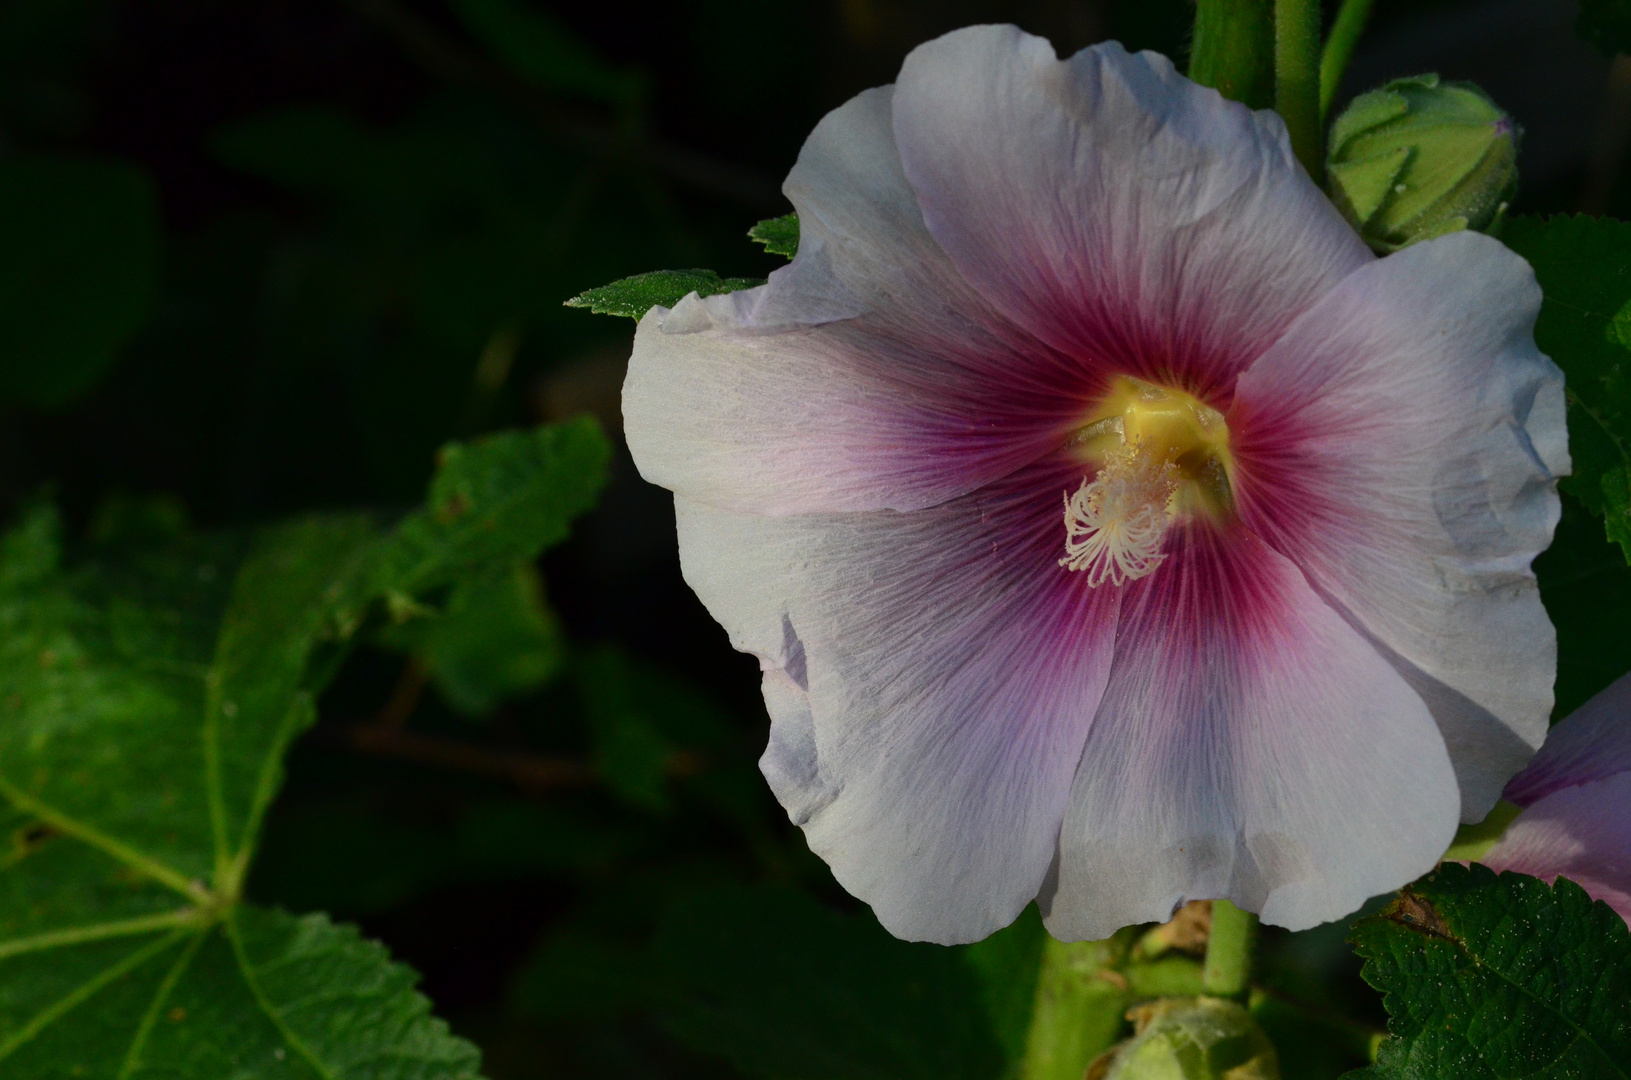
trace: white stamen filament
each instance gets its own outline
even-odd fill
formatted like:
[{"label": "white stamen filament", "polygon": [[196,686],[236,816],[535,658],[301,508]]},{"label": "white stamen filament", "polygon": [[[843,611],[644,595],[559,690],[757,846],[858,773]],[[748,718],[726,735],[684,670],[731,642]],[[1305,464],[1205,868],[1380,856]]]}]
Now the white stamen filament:
[{"label": "white stamen filament", "polygon": [[1059,565],[1073,571],[1087,571],[1089,587],[1097,587],[1107,580],[1118,586],[1152,573],[1167,557],[1159,550],[1169,522],[1168,503],[1180,480],[1176,466],[1147,452],[1141,445],[1125,445],[1108,454],[1096,477],[1090,482],[1085,479],[1075,494],[1065,496],[1066,557],[1059,560]]}]

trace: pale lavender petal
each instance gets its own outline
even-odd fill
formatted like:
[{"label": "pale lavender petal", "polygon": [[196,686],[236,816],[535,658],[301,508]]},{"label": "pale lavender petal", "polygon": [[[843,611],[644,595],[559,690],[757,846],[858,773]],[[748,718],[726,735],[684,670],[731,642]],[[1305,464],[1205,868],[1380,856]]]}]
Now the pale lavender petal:
[{"label": "pale lavender petal", "polygon": [[681,559],[687,580],[740,649],[760,655],[772,729],[761,767],[782,804],[847,890],[873,906],[882,924],[898,936],[947,943],[975,940],[1010,922],[1036,894],[1048,869],[1083,740],[1102,690],[1114,645],[1118,591],[1087,588],[1083,576],[1059,569],[1061,494],[1081,478],[1074,468],[1056,462],[1026,470],[1006,484],[922,512],[774,518],[737,514],[677,498]]},{"label": "pale lavender petal", "polygon": [[1495,240],[1469,231],[1418,244],[1358,270],[1313,307],[1239,379],[1229,420],[1241,519],[1305,572],[1312,584],[1380,645],[1433,709],[1456,767],[1464,821],[1481,820],[1545,735],[1555,669],[1555,634],[1538,595],[1530,561],[1548,546],[1560,510],[1554,478],[1568,471],[1562,375],[1536,348],[1531,333],[1541,295],[1527,264]]},{"label": "pale lavender petal", "polygon": [[1049,931],[1063,939],[1098,939],[1127,924],[1165,920],[1187,900],[1224,897],[1278,925],[1300,929],[1347,915],[1369,897],[1401,886],[1434,866],[1455,833],[1459,802],[1445,745],[1423,702],[1375,650],[1312,591],[1293,565],[1242,528],[1218,531],[1198,526],[1168,536],[1169,558],[1159,571],[1129,587],[1123,599],[1115,665],[1085,746],[1060,839],[1057,882],[1041,899]]},{"label": "pale lavender petal", "polygon": [[1561,788],[1601,780],[1623,772],[1631,772],[1631,673],[1611,684],[1547,733],[1544,744],[1529,764],[1508,785],[1503,796],[1509,801],[1527,807]]},{"label": "pale lavender petal", "polygon": [[1573,880],[1595,898],[1610,904],[1621,916],[1631,922],[1631,773],[1621,772],[1609,777],[1559,789],[1538,798],[1510,825],[1501,840],[1478,861],[1498,871],[1512,870],[1550,881],[1560,876]]},{"label": "pale lavender petal", "polygon": [[760,289],[708,298],[688,297],[671,310],[656,307],[639,324],[623,398],[627,442],[644,477],[687,497],[743,512],[790,513],[922,508],[968,492],[1056,449],[1103,384],[1102,370],[1055,352],[999,315],[972,290],[929,235],[901,170],[892,134],[890,87],[864,93],[827,116],[813,132],[785,186],[801,217],[799,255]]},{"label": "pale lavender petal", "polygon": [[1296,163],[1281,121],[1270,112],[1255,113],[1181,77],[1166,58],[1152,53],[1129,55],[1115,42],[1096,45],[1060,62],[1048,42],[1010,27],[982,26],[956,31],[916,48],[905,60],[896,89],[894,119],[899,151],[931,232],[981,294],[1032,333],[1061,351],[1226,402],[1234,376],[1267,347],[1302,310],[1373,256]]}]

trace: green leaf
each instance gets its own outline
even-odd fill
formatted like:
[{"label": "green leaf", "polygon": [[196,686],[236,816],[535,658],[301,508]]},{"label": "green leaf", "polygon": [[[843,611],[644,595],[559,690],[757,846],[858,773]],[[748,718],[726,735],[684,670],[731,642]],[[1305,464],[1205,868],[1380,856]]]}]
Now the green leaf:
[{"label": "green leaf", "polygon": [[26,585],[47,578],[57,570],[61,556],[61,518],[54,504],[42,502],[30,506],[18,526],[0,537],[0,590]]},{"label": "green leaf", "polygon": [[1554,718],[1568,715],[1631,668],[1631,634],[1604,632],[1604,612],[1631,610],[1631,571],[1620,548],[1605,537],[1599,523],[1573,497],[1565,494],[1553,544],[1534,563],[1542,599],[1558,634],[1558,664]]},{"label": "green leaf", "polygon": [[[277,786],[282,752],[312,715],[307,661],[347,602],[362,554],[378,545],[377,534],[358,518],[304,520],[266,533],[245,559],[233,543],[202,543],[132,560],[44,576],[0,572],[8,585],[0,595],[0,793],[6,804],[12,854],[0,864],[0,1067],[7,1077],[134,1076],[144,1069],[180,1077],[474,1076],[475,1051],[425,1015],[429,1007],[409,989],[413,977],[349,931],[244,907],[237,897],[263,812]],[[371,1058],[394,1058],[401,1066],[380,1073]],[[6,543],[8,557],[38,545]],[[38,532],[38,514],[21,531]]]},{"label": "green leaf", "polygon": [[0,163],[0,341],[5,342],[0,361],[0,400],[42,407],[59,405],[90,389],[145,320],[155,293],[159,271],[160,219],[153,185],[142,169],[122,161],[91,158],[12,156]]},{"label": "green leaf", "polygon": [[1608,56],[1631,49],[1631,3],[1626,0],[1580,0],[1580,8],[1576,23],[1576,31],[1584,38],[1598,46]]},{"label": "green leaf", "polygon": [[1031,903],[1011,926],[961,950],[965,960],[977,976],[981,997],[994,1032],[1010,1063],[1023,1059],[1032,1022],[1044,948],[1048,938],[1036,905]]},{"label": "green leaf", "polygon": [[1498,876],[1484,866],[1448,863],[1410,887],[1379,914],[1359,923],[1350,939],[1365,962],[1363,977],[1385,995],[1391,1038],[1383,1045],[1375,1066],[1355,1076],[1417,1080],[1481,1080],[1522,1076],[1591,1080],[1631,1075],[1631,931],[1614,911],[1565,878],[1553,885],[1510,872]]},{"label": "green leaf", "polygon": [[398,526],[378,560],[373,582],[376,592],[410,595],[535,556],[544,548],[565,539],[572,519],[591,507],[603,483],[611,448],[593,420],[587,417],[562,424],[546,425],[524,432],[506,432],[469,444],[450,444],[444,448],[423,509],[410,514]]},{"label": "green leaf", "polygon": [[629,658],[609,647],[597,647],[580,656],[574,672],[592,740],[592,757],[597,771],[613,792],[632,805],[659,811],[668,809],[667,777],[690,763],[683,753],[716,749],[729,740],[728,727],[717,706],[686,684]]},{"label": "green leaf", "polygon": [[767,252],[791,258],[796,255],[799,241],[799,223],[797,214],[793,213],[759,222],[749,230],[748,234],[751,239],[762,244]]},{"label": "green leaf", "polygon": [[452,8],[470,32],[516,73],[545,88],[604,102],[632,110],[640,104],[646,93],[646,81],[638,71],[613,67],[558,20],[540,8],[513,0],[453,0]]},{"label": "green leaf", "polygon": [[295,917],[243,904],[207,930],[181,925],[20,955],[5,962],[6,992],[0,999],[0,1051],[9,1078],[158,1076],[210,1080],[225,1076],[359,1080],[378,1078],[473,1080],[479,1073],[479,1052],[429,1015],[429,1003],[413,989],[413,972],[390,961],[382,947],[321,916]]},{"label": "green leaf", "polygon": [[442,612],[411,619],[387,633],[387,641],[412,652],[449,704],[458,711],[475,717],[487,713],[504,701],[541,686],[557,673],[563,660],[565,644],[561,627],[544,601],[540,577],[531,562],[520,562],[490,574],[468,578],[454,587]]},{"label": "green leaf", "polygon": [[796,1080],[956,1080],[1001,1077],[1006,1066],[1002,1046],[994,1035],[979,980],[957,951],[893,938],[869,916],[846,917],[827,910],[802,893],[776,886],[719,888],[678,902],[666,913],[655,944],[657,963],[670,988],[668,1020],[676,1034],[700,1049],[725,1056],[747,1073]]},{"label": "green leaf", "polygon": [[566,307],[588,308],[592,313],[624,316],[639,319],[654,306],[672,307],[692,292],[707,296],[743,290],[764,284],[763,279],[739,278],[721,278],[711,270],[654,270],[586,291],[566,301]]},{"label": "green leaf", "polygon": [[243,886],[290,742],[315,718],[314,697],[333,673],[367,607],[389,590],[399,597],[492,574],[560,539],[599,484],[606,447],[593,425],[577,424],[498,436],[445,451],[428,506],[383,535],[366,517],[314,517],[267,529],[253,539],[182,538],[64,568],[54,513],[38,507],[0,543],[0,1073],[9,1078],[137,1076],[418,1080],[475,1076],[476,1051],[428,1016],[428,1005],[411,990],[413,976],[349,930],[245,906]]},{"label": "green leaf", "polygon": [[1535,332],[1538,345],[1563,369],[1567,380],[1569,432],[1574,471],[1562,484],[1594,513],[1605,516],[1608,535],[1622,544],[1627,560],[1631,562],[1631,499],[1626,490],[1627,469],[1631,467],[1631,224],[1607,219],[1561,216],[1548,219],[1521,217],[1512,219],[1503,230],[1501,239],[1532,264],[1545,296]]},{"label": "green leaf", "polygon": [[265,810],[281,784],[281,759],[294,737],[315,721],[314,687],[306,685],[312,654],[321,641],[348,636],[347,615],[364,598],[359,595],[365,564],[378,548],[374,526],[363,517],[303,520],[271,531],[239,571],[206,678],[202,739],[216,854],[215,887],[231,897],[240,889]]}]

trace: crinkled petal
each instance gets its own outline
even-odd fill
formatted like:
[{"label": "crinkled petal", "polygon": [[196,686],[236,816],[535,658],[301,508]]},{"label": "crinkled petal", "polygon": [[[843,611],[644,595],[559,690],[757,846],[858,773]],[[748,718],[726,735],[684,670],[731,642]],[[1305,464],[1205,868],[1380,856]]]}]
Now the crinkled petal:
[{"label": "crinkled petal", "polygon": [[1608,778],[1557,790],[1537,799],[1511,824],[1498,844],[1478,860],[1498,871],[1512,870],[1550,881],[1562,875],[1582,886],[1590,895],[1611,905],[1621,916],[1631,922],[1631,773],[1619,773]]},{"label": "crinkled petal", "polygon": [[1385,648],[1433,710],[1458,771],[1464,820],[1480,821],[1546,734],[1556,662],[1555,634],[1540,600],[1530,561],[1548,545],[1560,512],[1554,481],[1568,466],[1562,375],[1535,347],[1531,331],[1541,296],[1528,264],[1493,239],[1469,231],[1418,244],[1360,269],[1311,309],[1239,379],[1228,420],[1234,441],[1241,520],[1300,567],[1315,587]]},{"label": "crinkled petal", "polygon": [[760,655],[772,728],[761,766],[776,795],[847,890],[872,905],[882,924],[899,937],[949,943],[976,940],[1010,922],[1037,893],[1050,864],[1081,745],[1102,690],[1113,650],[1118,596],[1056,566],[1063,540],[1060,492],[1080,477],[1053,465],[1026,469],[1014,483],[920,512],[776,518],[737,514],[677,498],[681,561],[687,580],[740,649]]},{"label": "crinkled petal", "polygon": [[1128,587],[1123,599],[1115,665],[1084,749],[1060,839],[1057,881],[1041,898],[1049,931],[1063,939],[1101,939],[1125,924],[1164,920],[1190,899],[1225,897],[1274,924],[1299,929],[1346,915],[1371,896],[1400,886],[1432,868],[1453,837],[1460,802],[1445,746],[1422,700],[1368,643],[1314,593],[1293,565],[1246,531],[1195,526],[1168,534],[1168,559],[1156,573]]},{"label": "crinkled petal", "polygon": [[623,396],[626,436],[642,476],[683,496],[738,511],[771,514],[922,508],[966,493],[1054,450],[1104,381],[1094,369],[1060,355],[997,314],[969,287],[929,234],[901,170],[891,124],[892,87],[865,92],[826,117],[810,136],[784,188],[801,215],[799,255],[760,288],[702,299],[693,294],[671,310],[656,307],[640,322]]},{"label": "crinkled petal", "polygon": [[1631,674],[1623,676],[1548,731],[1543,746],[1526,767],[1506,787],[1503,798],[1525,808],[1562,788],[1606,779],[1618,773],[1631,772]]},{"label": "crinkled petal", "polygon": [[1180,76],[1166,58],[1147,52],[1129,56],[1115,41],[1093,46],[1061,62],[1047,41],[1010,27],[982,26],[956,31],[916,48],[905,60],[895,93],[895,137],[930,231],[980,293],[1029,331],[1061,351],[1225,402],[1233,378],[1305,308],[1373,256],[1296,163],[1282,122],[1271,112],[1254,112]]}]

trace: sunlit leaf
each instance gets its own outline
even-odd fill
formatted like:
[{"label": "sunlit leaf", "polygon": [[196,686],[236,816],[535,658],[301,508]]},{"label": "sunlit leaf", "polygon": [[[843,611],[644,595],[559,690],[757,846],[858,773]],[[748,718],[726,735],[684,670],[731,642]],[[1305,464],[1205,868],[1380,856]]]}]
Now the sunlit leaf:
[{"label": "sunlit leaf", "polygon": [[568,307],[585,308],[596,314],[618,315],[639,319],[653,306],[672,307],[691,292],[708,296],[751,288],[764,283],[762,279],[724,278],[709,270],[665,270],[644,273],[584,292],[565,302]]},{"label": "sunlit leaf", "polygon": [[761,221],[751,228],[748,234],[751,239],[762,244],[767,252],[791,258],[797,253],[799,238],[799,221],[796,213]]}]

